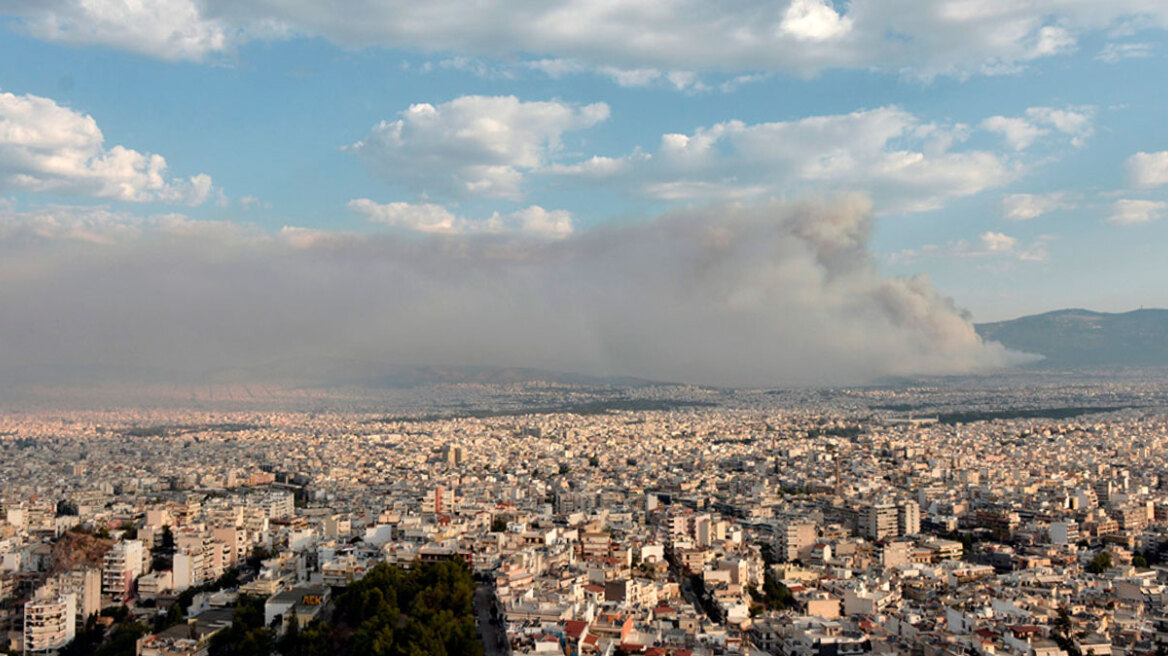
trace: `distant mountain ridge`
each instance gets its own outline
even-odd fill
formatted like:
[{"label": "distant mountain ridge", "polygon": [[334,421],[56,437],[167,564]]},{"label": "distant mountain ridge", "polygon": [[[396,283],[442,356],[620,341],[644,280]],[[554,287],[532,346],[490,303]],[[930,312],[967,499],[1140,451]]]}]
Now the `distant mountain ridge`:
[{"label": "distant mountain ridge", "polygon": [[1122,313],[1106,313],[1080,309],[1066,309],[999,322],[974,324],[978,334],[987,341],[996,341],[1011,349],[1041,355],[1045,358],[1030,366],[1037,368],[1157,367],[1168,366],[1168,309],[1143,309]]}]

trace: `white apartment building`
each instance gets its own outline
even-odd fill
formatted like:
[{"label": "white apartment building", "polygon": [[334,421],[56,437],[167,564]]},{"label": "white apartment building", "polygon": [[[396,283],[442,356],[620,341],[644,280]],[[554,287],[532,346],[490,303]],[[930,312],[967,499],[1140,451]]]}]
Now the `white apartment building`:
[{"label": "white apartment building", "polygon": [[76,597],[72,594],[37,597],[27,603],[24,610],[24,653],[45,653],[57,651],[72,641],[76,633]]},{"label": "white apartment building", "polygon": [[136,579],[142,574],[145,551],[143,543],[137,540],[124,540],[115,544],[104,556],[102,568],[102,593],[111,596],[117,603],[133,597],[133,587]]},{"label": "white apartment building", "polygon": [[183,550],[175,553],[173,560],[173,588],[175,592],[181,592],[187,589],[201,584],[206,580],[204,562],[203,551],[201,549],[191,551]]}]

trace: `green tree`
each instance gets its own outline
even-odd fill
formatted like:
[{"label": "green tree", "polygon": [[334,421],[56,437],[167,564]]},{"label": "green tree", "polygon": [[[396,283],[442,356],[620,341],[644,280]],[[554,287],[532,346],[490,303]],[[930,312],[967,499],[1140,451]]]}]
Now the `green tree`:
[{"label": "green tree", "polygon": [[1095,574],[1101,574],[1111,568],[1113,564],[1110,553],[1106,551],[1100,551],[1091,561],[1086,567],[1087,572]]},{"label": "green tree", "polygon": [[465,654],[469,656],[481,656],[483,651],[476,632],[473,608],[474,580],[467,568],[458,561],[422,565],[408,571],[384,564],[377,566],[335,599],[333,616],[330,620],[299,629],[294,638],[287,638],[279,645],[283,656],[419,656]]},{"label": "green tree", "polygon": [[137,640],[148,632],[147,627],[137,622],[119,624],[104,644],[94,652],[95,656],[134,656],[137,652]]},{"label": "green tree", "polygon": [[237,602],[233,617],[232,625],[214,635],[209,646],[209,655],[214,656],[268,656],[273,653],[275,645],[274,633],[264,624],[264,599],[259,597],[241,596]]},{"label": "green tree", "polygon": [[162,531],[160,541],[159,552],[166,555],[173,555],[176,550],[176,544],[173,532],[169,525],[164,525]]}]

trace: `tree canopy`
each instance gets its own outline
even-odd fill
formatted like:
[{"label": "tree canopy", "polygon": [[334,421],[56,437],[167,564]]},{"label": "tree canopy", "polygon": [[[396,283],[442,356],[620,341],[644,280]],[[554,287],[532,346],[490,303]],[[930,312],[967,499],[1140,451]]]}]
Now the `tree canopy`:
[{"label": "tree canopy", "polygon": [[332,620],[290,630],[280,646],[280,652],[286,656],[454,656],[459,655],[482,656],[483,649],[476,632],[473,605],[475,585],[471,574],[460,562],[424,564],[408,571],[382,563],[336,598]]}]

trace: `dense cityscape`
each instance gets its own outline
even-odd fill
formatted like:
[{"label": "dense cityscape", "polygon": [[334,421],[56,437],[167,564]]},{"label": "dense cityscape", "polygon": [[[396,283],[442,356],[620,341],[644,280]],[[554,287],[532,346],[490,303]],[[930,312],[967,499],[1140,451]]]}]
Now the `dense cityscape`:
[{"label": "dense cityscape", "polygon": [[[1061,656],[1158,654],[1168,647],[1168,568],[1158,565],[1168,547],[1168,385],[1154,375],[1094,380],[1051,375],[990,378],[825,390],[751,391],[672,386],[594,388],[552,384],[452,385],[396,394],[383,407],[350,410],[209,408],[206,401],[138,408],[51,410],[28,403],[0,415],[0,598],[0,634],[12,653],[116,653],[176,656],[230,653],[307,653],[371,589],[406,572],[442,567],[468,573],[448,591],[467,615],[445,635],[448,653],[589,654],[836,656],[873,653]],[[351,653],[410,653],[383,645]]]},{"label": "dense cityscape", "polygon": [[0,0],[0,656],[1168,656],[1168,34],[1166,0]]}]

